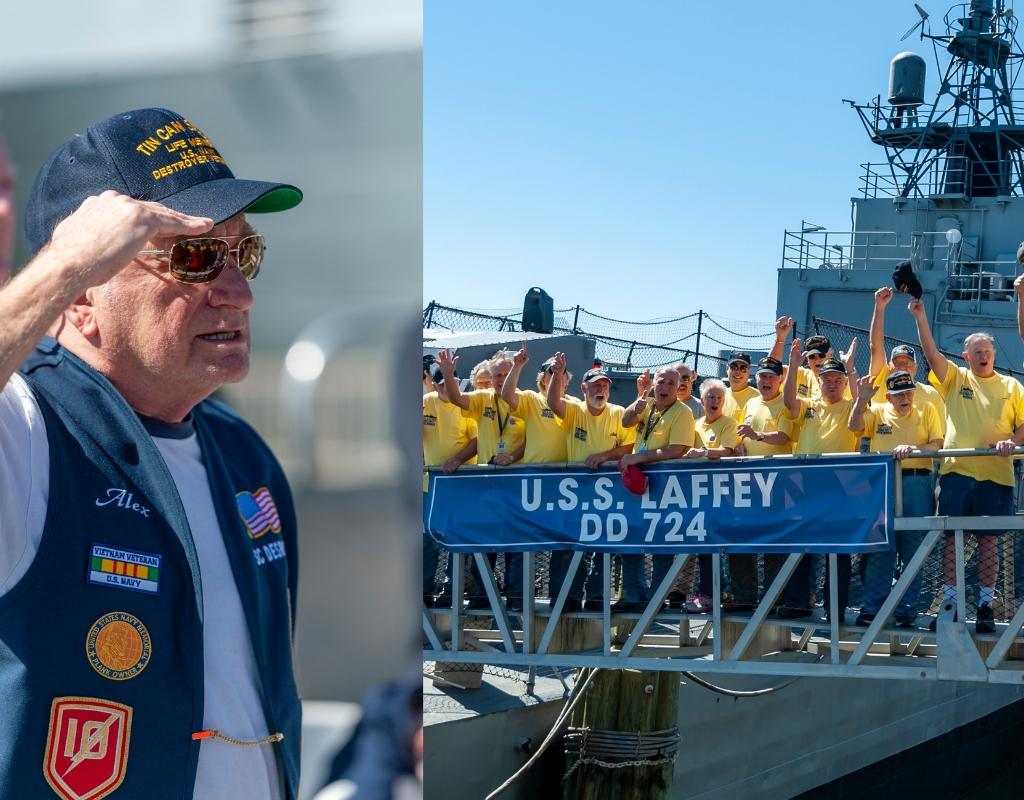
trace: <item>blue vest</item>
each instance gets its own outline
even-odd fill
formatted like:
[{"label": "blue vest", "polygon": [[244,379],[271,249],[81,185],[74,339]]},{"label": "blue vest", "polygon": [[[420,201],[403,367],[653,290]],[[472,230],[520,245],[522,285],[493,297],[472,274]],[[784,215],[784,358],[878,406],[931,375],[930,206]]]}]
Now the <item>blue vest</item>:
[{"label": "blue vest", "polygon": [[[112,797],[178,800],[192,796],[200,746],[234,746],[192,739],[203,727],[203,596],[196,552],[184,509],[165,463],[134,411],[105,378],[50,339],[45,339],[21,369],[43,413],[49,444],[49,503],[40,547],[27,573],[0,601],[0,799],[54,797],[53,783],[64,781],[75,791],[106,781],[121,782]],[[223,404],[204,400],[192,414],[228,556],[247,619],[269,731],[285,735],[273,748],[291,800],[298,794],[301,709],[292,669],[292,639],[298,562],[294,508],[283,472],[260,437]]]}]

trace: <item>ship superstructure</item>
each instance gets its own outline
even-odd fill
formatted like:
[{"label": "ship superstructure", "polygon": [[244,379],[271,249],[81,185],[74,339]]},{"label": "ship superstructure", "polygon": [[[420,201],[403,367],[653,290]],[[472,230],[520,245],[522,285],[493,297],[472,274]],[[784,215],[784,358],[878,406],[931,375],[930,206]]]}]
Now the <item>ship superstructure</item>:
[{"label": "ship superstructure", "polygon": [[[953,7],[942,19],[943,34],[932,34],[929,13],[916,5],[920,20],[903,38],[920,28],[920,40],[931,42],[939,81],[931,102],[926,102],[926,85],[934,80],[922,55],[902,51],[891,60],[887,102],[878,96],[866,103],[850,101],[872,141],[882,148],[885,161],[863,164],[859,192],[852,200],[853,231],[832,231],[804,222],[798,231],[787,231],[778,285],[778,313],[794,316],[803,330],[816,317],[867,328],[875,288],[892,285],[891,272],[900,261],[909,260],[920,279],[939,347],[959,354],[965,334],[987,329],[998,341],[997,367],[1020,370],[1024,350],[1016,330],[1016,305],[1011,284],[1020,270],[1016,260],[1017,247],[1024,237],[1024,103],[1014,101],[1013,92],[1024,58],[1016,36],[1018,19],[1003,0],[974,0]],[[890,313],[886,333],[912,341],[916,334],[909,314]]]}]

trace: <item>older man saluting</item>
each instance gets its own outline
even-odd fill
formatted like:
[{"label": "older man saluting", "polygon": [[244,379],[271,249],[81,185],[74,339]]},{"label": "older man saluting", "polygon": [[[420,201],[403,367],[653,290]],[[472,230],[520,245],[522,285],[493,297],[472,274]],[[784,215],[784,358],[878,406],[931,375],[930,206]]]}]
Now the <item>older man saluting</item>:
[{"label": "older man saluting", "polygon": [[167,109],[149,108],[120,114],[96,124],[55,151],[37,176],[26,210],[26,236],[35,258],[0,292],[0,595],[0,681],[5,701],[0,706],[0,785],[10,797],[126,797],[167,798],[199,797],[296,798],[299,784],[300,705],[292,671],[292,637],[297,581],[296,524],[285,476],[262,440],[227,407],[205,399],[220,386],[243,379],[249,369],[251,281],[260,270],[265,244],[245,214],[285,210],[301,202],[300,190],[288,185],[236,179],[211,141],[187,119]]}]

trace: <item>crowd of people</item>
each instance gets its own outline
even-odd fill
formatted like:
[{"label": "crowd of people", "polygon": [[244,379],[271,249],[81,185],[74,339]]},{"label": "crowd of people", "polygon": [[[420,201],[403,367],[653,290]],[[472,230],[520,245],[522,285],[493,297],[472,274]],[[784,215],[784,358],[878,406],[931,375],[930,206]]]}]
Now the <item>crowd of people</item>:
[{"label": "crowd of people", "polygon": [[[867,376],[856,373],[856,338],[846,352],[836,352],[826,337],[796,338],[793,320],[784,316],[775,322],[776,339],[768,355],[753,363],[747,352],[733,351],[726,362],[726,380],[699,377],[687,363],[673,364],[638,376],[636,399],[626,407],[609,402],[613,377],[598,365],[574,384],[561,352],[538,366],[535,390],[517,388],[529,358],[525,342],[519,351],[502,350],[472,369],[469,381],[461,386],[456,373],[458,358],[447,351],[424,358],[424,462],[452,473],[462,464],[515,464],[579,462],[592,469],[614,464],[625,474],[653,462],[676,459],[870,452],[891,453],[901,464],[902,516],[988,516],[1013,514],[1013,452],[1024,440],[1024,386],[1014,378],[995,372],[995,341],[982,331],[965,338],[962,367],[946,359],[935,346],[922,300],[912,298],[907,307],[916,325],[920,349],[903,343],[885,352],[884,318],[895,291],[882,287],[876,291],[869,333],[870,362]],[[901,570],[921,544],[925,531],[898,531],[892,550],[858,558],[861,585],[857,626],[873,622]],[[782,565],[783,555],[729,554],[729,589],[726,610],[751,610]],[[670,555],[622,555],[619,594],[612,608],[623,613],[643,609],[673,561]],[[974,531],[978,560],[976,631],[994,633],[993,605],[999,566],[995,531]],[[712,558],[703,554],[675,580],[666,601],[669,606],[701,614],[711,611]],[[799,619],[813,614],[817,585],[812,576],[812,557],[804,555],[778,599],[773,613],[784,619]],[[591,554],[586,555],[570,586],[565,611],[598,610],[604,606],[603,582]],[[451,595],[438,565],[439,547],[425,534],[423,601],[428,605],[450,607]],[[914,627],[933,599],[924,597],[920,572],[907,588],[892,617],[896,626]],[[507,553],[504,587],[508,611],[522,608],[522,556]],[[943,599],[956,598],[955,554],[950,534],[943,547]],[[838,608],[844,615],[850,600],[851,556],[839,555],[837,577]],[[562,585],[572,553],[557,551],[551,554],[549,589],[552,600]],[[921,454],[944,448],[995,448],[995,455],[936,458]],[[488,606],[476,574],[468,596],[469,609]],[[1017,279],[1014,290],[1024,298],[1024,281]]]}]

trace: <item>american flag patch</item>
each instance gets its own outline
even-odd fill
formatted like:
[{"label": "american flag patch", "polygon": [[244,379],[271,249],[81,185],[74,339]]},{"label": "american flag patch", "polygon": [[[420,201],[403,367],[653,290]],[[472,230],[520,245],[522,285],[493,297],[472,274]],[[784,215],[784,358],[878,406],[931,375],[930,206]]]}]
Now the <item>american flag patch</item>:
[{"label": "american flag patch", "polygon": [[246,526],[250,537],[257,538],[269,532],[280,533],[281,529],[281,524],[277,509],[269,490],[265,486],[253,493],[246,491],[236,494],[236,499],[240,515]]}]

